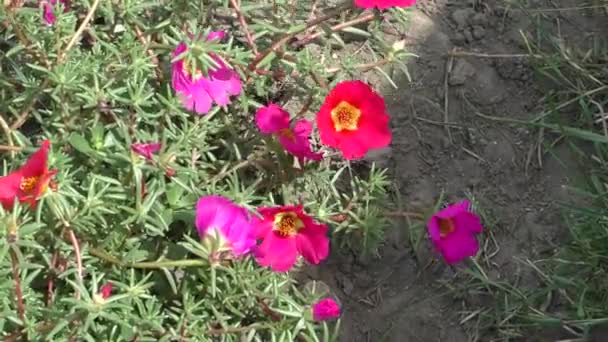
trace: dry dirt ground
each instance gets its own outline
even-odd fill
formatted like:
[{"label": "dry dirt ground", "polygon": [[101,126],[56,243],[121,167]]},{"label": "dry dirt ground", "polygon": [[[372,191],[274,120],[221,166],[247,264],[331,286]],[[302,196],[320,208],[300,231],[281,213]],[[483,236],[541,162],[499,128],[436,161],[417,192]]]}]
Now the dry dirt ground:
[{"label": "dry dirt ground", "polygon": [[[405,36],[407,49],[419,56],[409,63],[412,82],[398,78],[399,89],[395,90],[385,83],[382,87],[392,120],[393,142],[390,148],[374,159],[390,170],[407,208],[432,206],[443,190],[451,202],[472,195],[487,214],[486,229],[482,242],[484,249],[478,260],[490,279],[516,281],[523,286],[540,286],[535,273],[521,261],[550,255],[560,241],[567,239],[567,228],[563,225],[558,202],[570,199],[569,186],[576,177],[576,158],[567,145],[559,142],[550,150],[538,147],[539,135],[537,130],[485,119],[475,113],[528,120],[542,112],[542,97],[548,90],[546,82],[540,82],[527,58],[508,57],[446,56],[452,49],[487,54],[524,54],[528,52],[520,32],[534,32],[536,24],[527,13],[507,5],[506,1],[460,0],[422,0],[411,16],[411,27]],[[477,329],[475,315],[470,316],[465,324],[459,322],[469,314],[492,305],[493,299],[476,292],[459,298],[440,283],[452,283],[458,268],[472,267],[466,264],[453,269],[438,261],[425,240],[417,252],[410,247],[407,221],[399,221],[380,249],[378,257],[362,259],[356,251],[337,250],[324,266],[308,276],[327,283],[344,305],[341,340],[350,342],[367,341],[489,341],[500,337],[495,329]],[[566,41],[584,42],[594,35],[608,32],[606,14],[554,9],[581,6],[581,1],[528,1],[531,11],[541,10],[548,29]],[[552,341],[569,336],[563,332],[529,335],[521,341]],[[554,136],[542,134],[544,144],[551,143]]]}]

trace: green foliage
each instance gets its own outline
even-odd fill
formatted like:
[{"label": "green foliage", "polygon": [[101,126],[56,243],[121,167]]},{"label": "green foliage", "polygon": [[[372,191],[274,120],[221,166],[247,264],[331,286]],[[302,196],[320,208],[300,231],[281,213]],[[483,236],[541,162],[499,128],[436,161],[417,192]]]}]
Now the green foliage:
[{"label": "green foliage", "polygon": [[[12,212],[0,211],[0,300],[0,328],[8,339],[52,340],[123,341],[215,340],[222,341],[335,341],[338,327],[311,321],[310,306],[321,295],[305,290],[288,276],[259,267],[252,258],[219,262],[210,261],[208,248],[200,244],[193,225],[195,204],[199,196],[221,194],[252,210],[259,205],[304,203],[309,214],[328,224],[339,245],[374,250],[387,223],[385,215],[388,182],[382,169],[359,173],[330,150],[324,162],[302,165],[259,134],[252,119],[256,109],[269,102],[279,103],[300,116],[312,118],[330,88],[343,79],[359,78],[361,73],[395,62],[402,64],[408,54],[388,41],[394,38],[383,33],[388,26],[398,33],[408,21],[405,10],[390,10],[357,24],[338,31],[331,28],[365,15],[348,2],[334,7],[322,3],[312,12],[312,1],[242,0],[239,7],[255,41],[257,56],[248,42],[230,1],[155,1],[143,0],[103,1],[72,1],[69,11],[54,10],[57,20],[51,27],[42,23],[40,8],[12,6],[20,1],[5,1],[0,10],[0,118],[3,176],[19,168],[44,137],[52,141],[49,165],[56,170],[57,191],[47,191],[34,210],[18,204]],[[204,117],[186,111],[170,86],[172,51],[181,40],[191,48],[181,57],[205,70],[215,63],[210,54],[221,57],[238,72],[244,85],[243,93],[224,108],[216,107]],[[162,149],[150,162],[131,152],[131,143],[160,141]],[[211,43],[189,37],[189,33],[203,35],[212,30],[225,30],[230,38],[221,43]],[[362,63],[352,51],[353,44],[373,52],[374,61]],[[107,282],[113,283],[113,295],[105,300],[99,295],[100,287]]]}]

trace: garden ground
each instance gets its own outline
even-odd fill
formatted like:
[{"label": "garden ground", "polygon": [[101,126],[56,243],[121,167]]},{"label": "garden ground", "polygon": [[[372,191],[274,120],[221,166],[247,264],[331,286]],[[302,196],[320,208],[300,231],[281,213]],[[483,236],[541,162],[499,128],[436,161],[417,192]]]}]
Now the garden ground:
[{"label": "garden ground", "polygon": [[[342,341],[481,341],[498,340],[551,341],[577,337],[564,328],[524,330],[515,321],[520,313],[504,303],[509,291],[493,291],[504,283],[525,291],[544,286],[542,274],[535,261],[549,257],[569,238],[562,203],[577,199],[573,190],[586,171],[569,144],[570,140],[548,130],[502,122],[500,118],[530,120],[548,111],[548,94],[559,89],[545,78],[541,78],[528,48],[537,43],[540,36],[548,34],[568,46],[582,49],[608,29],[606,1],[529,1],[521,6],[503,1],[479,0],[422,0],[411,17],[411,29],[405,36],[406,48],[418,56],[410,61],[411,82],[401,76],[397,90],[380,77],[367,80],[383,89],[392,120],[393,140],[391,147],[368,158],[390,169],[404,212],[433,206],[443,191],[449,202],[470,197],[479,205],[486,227],[477,264],[467,263],[451,268],[440,262],[427,246],[415,249],[408,219],[398,220],[375,257],[361,258],[356,251],[336,250],[324,267],[308,271],[308,276],[328,284],[343,304]],[[548,297],[547,311],[559,311],[559,303]],[[570,106],[559,107],[568,113]]]}]

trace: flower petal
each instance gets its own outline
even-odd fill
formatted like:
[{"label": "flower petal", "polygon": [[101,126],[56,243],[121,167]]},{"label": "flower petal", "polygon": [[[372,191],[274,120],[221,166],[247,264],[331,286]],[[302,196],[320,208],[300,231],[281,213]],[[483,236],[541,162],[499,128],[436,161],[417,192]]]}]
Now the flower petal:
[{"label": "flower petal", "polygon": [[326,234],[327,232],[327,226],[304,221],[305,227],[299,231],[296,237],[298,251],[304,258],[308,262],[315,265],[326,259],[329,254],[329,240]]},{"label": "flower petal", "polygon": [[458,215],[469,210],[470,206],[470,201],[466,200],[464,200],[460,202],[459,203],[450,205],[436,213],[435,215],[439,217],[444,219],[453,218]]},{"label": "flower petal", "polygon": [[19,172],[14,172],[4,177],[0,177],[0,204],[7,210],[12,210],[14,203],[16,197],[20,190],[19,186],[21,182],[22,177]]},{"label": "flower petal", "polygon": [[479,217],[473,213],[469,212],[464,212],[454,217],[454,221],[456,226],[467,231],[471,233],[480,233],[483,231],[483,227],[481,221]]},{"label": "flower petal", "polygon": [[466,231],[456,231],[442,239],[438,245],[440,251],[448,264],[454,264],[459,262],[468,257],[471,257],[476,255],[479,249],[479,244],[475,236]]},{"label": "flower petal", "polygon": [[292,268],[296,261],[297,255],[297,251],[295,239],[291,238],[284,238],[277,236],[274,232],[270,232],[259,246],[256,255],[256,259],[260,265],[269,267],[276,272],[286,272]]},{"label": "flower petal", "polygon": [[257,110],[255,117],[256,124],[261,132],[265,134],[271,134],[276,133],[283,129],[289,128],[289,113],[282,108],[276,104],[270,103],[270,104]]},{"label": "flower petal", "polygon": [[206,235],[210,229],[215,228],[220,229],[223,227],[229,226],[234,220],[235,215],[239,214],[238,208],[228,199],[224,197],[215,195],[211,195],[200,198],[197,203],[196,212],[196,227],[201,237]]},{"label": "flower petal", "polygon": [[47,164],[48,158],[48,154],[50,146],[50,140],[46,140],[42,142],[41,146],[38,151],[31,155],[26,163],[21,167],[19,171],[22,175],[22,177],[38,177],[48,172],[48,168]]}]

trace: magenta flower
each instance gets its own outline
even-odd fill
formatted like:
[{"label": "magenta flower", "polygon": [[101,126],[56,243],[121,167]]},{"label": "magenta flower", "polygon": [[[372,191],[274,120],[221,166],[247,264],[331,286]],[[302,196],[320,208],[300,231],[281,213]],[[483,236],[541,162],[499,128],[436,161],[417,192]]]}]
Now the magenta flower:
[{"label": "magenta flower", "polygon": [[303,119],[296,122],[293,128],[290,127],[289,113],[279,106],[274,104],[270,104],[261,108],[256,112],[255,120],[260,131],[265,134],[272,134],[276,136],[285,150],[301,160],[308,159],[317,161],[323,158],[322,153],[317,153],[313,152],[309,139],[312,129],[312,125],[310,121]]},{"label": "magenta flower", "polygon": [[269,266],[273,271],[280,272],[288,271],[295,263],[298,256],[302,255],[305,260],[312,264],[318,264],[329,255],[329,240],[327,236],[327,226],[316,222],[303,211],[303,206],[281,206],[266,208],[259,208],[258,211],[262,218],[254,217],[253,222],[257,237],[263,240],[256,250],[255,256],[259,264],[263,266]]},{"label": "magenta flower", "polygon": [[152,160],[153,156],[153,154],[158,152],[161,148],[161,144],[159,143],[135,143],[137,144],[132,144],[131,147],[132,151],[142,156],[148,160]]},{"label": "magenta flower", "polygon": [[242,256],[250,252],[256,244],[255,232],[251,223],[246,209],[238,206],[228,199],[224,197],[215,195],[211,195],[200,198],[197,204],[196,211],[196,225],[200,238],[204,239],[215,234],[222,240],[220,246],[231,250],[235,256]]},{"label": "magenta flower", "polygon": [[334,299],[330,298],[325,298],[314,304],[312,308],[313,314],[313,319],[316,321],[323,321],[327,320],[336,319],[341,316],[341,310],[339,305]]},{"label": "magenta flower", "polygon": [[113,289],[113,287],[111,283],[107,282],[101,287],[99,292],[101,297],[104,299],[106,299],[110,297]]},{"label": "magenta flower", "polygon": [[[199,114],[206,114],[211,108],[213,102],[221,106],[224,106],[230,103],[230,96],[235,96],[240,94],[241,90],[241,82],[238,74],[227,66],[224,61],[214,54],[209,54],[219,67],[215,68],[210,66],[206,76],[198,67],[194,70],[187,60],[183,58],[172,63],[172,87],[179,95],[185,108],[192,110]],[[224,39],[225,33],[220,31],[212,32],[207,36],[206,41]],[[174,58],[189,50],[183,41],[176,48],[172,56]]]},{"label": "magenta flower", "polygon": [[[39,3],[43,8],[43,18],[46,23],[46,24],[50,26],[54,24],[56,19],[53,10],[57,3],[57,0],[40,0]],[[68,9],[68,5],[66,4],[66,0],[59,0],[59,3],[63,5],[63,9],[65,13]]]},{"label": "magenta flower", "polygon": [[454,264],[459,262],[468,257],[476,255],[479,249],[479,245],[475,235],[482,232],[483,228],[481,223],[479,217],[470,211],[470,203],[467,199],[457,204],[451,205],[433,215],[427,225],[430,237],[437,250],[441,253],[448,264]]}]

